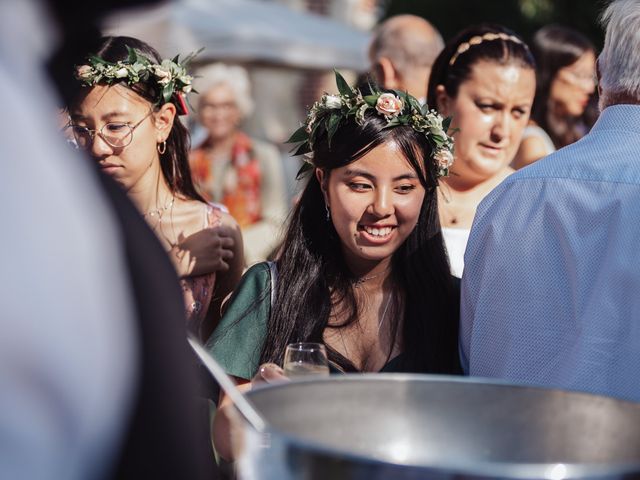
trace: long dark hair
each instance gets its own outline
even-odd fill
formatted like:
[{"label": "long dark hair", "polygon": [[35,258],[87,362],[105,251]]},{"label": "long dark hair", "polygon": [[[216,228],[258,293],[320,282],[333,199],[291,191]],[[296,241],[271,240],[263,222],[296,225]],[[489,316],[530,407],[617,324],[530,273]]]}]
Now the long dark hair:
[{"label": "long dark hair", "polygon": [[540,127],[548,133],[557,148],[560,148],[574,142],[584,135],[585,126],[593,123],[586,112],[584,124],[582,117],[569,117],[553,118],[553,125],[550,121],[548,103],[551,85],[559,70],[576,62],[581,56],[590,51],[595,52],[595,47],[587,38],[579,32],[570,28],[558,25],[548,25],[540,29],[534,34],[531,44],[532,52],[538,65],[536,91],[531,117]]},{"label": "long dark hair", "polygon": [[[314,143],[314,164],[327,172],[352,163],[383,143],[394,141],[417,174],[426,191],[417,225],[403,244],[393,255],[390,276],[404,296],[403,357],[403,370],[417,372],[458,373],[457,346],[458,318],[458,300],[445,251],[437,213],[437,175],[431,148],[424,135],[407,126],[386,128],[387,121],[371,109],[366,112],[363,124],[359,125],[350,117],[336,132],[329,146],[324,135]],[[323,332],[327,326],[332,308],[339,304],[348,313],[343,327],[357,320],[358,308],[353,289],[353,278],[343,258],[340,241],[331,221],[326,221],[325,202],[319,181],[313,174],[309,179],[298,203],[293,212],[277,264],[278,280],[261,361],[282,363],[285,347],[288,343],[302,341],[323,342]],[[356,370],[351,361],[328,347],[329,359],[347,371]],[[395,326],[400,323],[394,318]]]},{"label": "long dark hair", "polygon": [[[528,47],[522,39],[512,31],[500,25],[492,24],[481,24],[463,29],[448,42],[434,63],[429,80],[427,97],[435,108],[436,90],[439,85],[443,85],[446,92],[449,97],[455,98],[461,84],[470,78],[473,66],[482,61],[492,62],[501,65],[509,65],[514,64],[521,67],[535,70],[536,64],[533,56]],[[481,37],[488,34],[495,34],[504,35],[510,38],[485,39],[476,44],[469,41],[474,37]],[[469,45],[466,50],[458,52],[459,48],[463,44]]]},{"label": "long dark hair", "polygon": [[[187,130],[176,116],[169,136],[166,141],[166,150],[160,157],[161,171],[172,193],[181,195],[188,199],[205,201],[197,191],[193,182],[189,165],[190,136]],[[125,61],[128,57],[128,47],[136,50],[156,63],[161,63],[161,57],[155,49],[146,43],[135,38],[123,36],[114,37],[108,36],[100,39],[96,47],[79,59],[78,64],[90,55],[95,55],[109,62]],[[128,86],[124,81],[123,84],[148,101],[157,109],[160,105],[159,100],[161,96],[157,83],[152,81],[141,82]],[[86,89],[74,75],[71,80],[76,86],[76,101]]]}]

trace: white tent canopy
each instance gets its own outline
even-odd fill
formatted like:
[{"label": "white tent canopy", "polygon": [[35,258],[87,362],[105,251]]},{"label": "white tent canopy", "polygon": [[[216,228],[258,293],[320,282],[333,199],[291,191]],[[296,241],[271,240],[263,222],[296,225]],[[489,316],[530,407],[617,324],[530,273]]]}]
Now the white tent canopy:
[{"label": "white tent canopy", "polygon": [[363,71],[367,68],[366,51],[369,39],[369,34],[322,16],[295,11],[285,6],[269,2],[250,0],[174,0],[157,7],[118,14],[107,19],[103,27],[104,34],[135,36],[155,46],[164,56],[172,56],[179,52],[185,54],[205,47],[204,51],[197,57],[199,62],[218,61],[259,62],[301,68],[330,69],[335,67]]}]

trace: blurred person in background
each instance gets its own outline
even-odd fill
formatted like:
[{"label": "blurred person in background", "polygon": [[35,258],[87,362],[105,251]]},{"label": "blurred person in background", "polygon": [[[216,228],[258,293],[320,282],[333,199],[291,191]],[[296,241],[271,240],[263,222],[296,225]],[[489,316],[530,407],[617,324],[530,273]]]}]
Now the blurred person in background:
[{"label": "blurred person in background", "polygon": [[[195,373],[184,337],[184,326],[175,320],[183,315],[182,299],[174,270],[160,244],[121,189],[76,150],[70,149],[57,130],[56,86],[61,96],[66,98],[69,72],[73,67],[75,54],[96,39],[99,33],[93,22],[105,11],[130,2],[110,2],[108,7],[79,1],[55,2],[8,0],[0,4],[0,100],[9,119],[0,130],[3,186],[0,190],[0,222],[3,228],[0,252],[0,310],[0,478],[37,480],[140,479],[212,479],[214,472],[210,449],[201,448],[203,420],[192,403],[197,391]],[[24,195],[29,191],[42,192],[38,195]]]},{"label": "blurred person in background", "polygon": [[469,242],[462,286],[461,326],[461,358],[468,374],[523,384],[581,391],[640,402],[640,304],[637,293],[640,289],[640,258],[638,254],[640,205],[640,40],[640,3],[636,0],[617,0],[610,3],[601,18],[606,30],[604,46],[598,60],[600,116],[589,133],[579,141],[559,150],[510,176],[485,199],[478,210]]},{"label": "blurred person in background", "polygon": [[467,28],[450,40],[435,62],[429,83],[428,97],[431,105],[446,117],[452,117],[452,128],[460,129],[455,135],[455,160],[450,175],[442,180],[439,189],[439,202],[440,220],[453,274],[458,277],[462,276],[465,248],[477,206],[488,193],[514,171],[510,165],[520,143],[523,131],[528,121],[535,93],[535,62],[527,46],[520,37],[502,26],[486,24]]},{"label": "blurred person in background", "polygon": [[[207,271],[185,275],[180,279],[185,299],[187,330],[201,339],[208,338],[219,319],[222,300],[231,292],[239,280],[244,266],[241,233],[235,220],[228,214],[209,204],[197,193],[192,182],[188,159],[189,134],[176,115],[187,113],[182,93],[191,88],[191,79],[183,64],[168,63],[148,44],[132,37],[104,37],[96,49],[87,53],[86,62],[78,66],[75,72],[76,93],[68,107],[71,120],[69,128],[73,133],[79,147],[87,151],[102,171],[114,178],[126,191],[172,258],[181,254],[181,244],[197,235],[220,235],[221,226],[226,227],[219,248],[212,248],[205,252],[212,267]],[[136,51],[136,59],[131,59],[131,50]],[[140,68],[149,73],[144,78]]]},{"label": "blurred person in background", "polygon": [[191,169],[196,186],[206,199],[223,204],[238,222],[243,233],[245,258],[249,265],[268,258],[279,243],[282,227],[288,211],[284,171],[279,150],[273,145],[250,137],[241,130],[242,121],[252,113],[253,106],[249,77],[245,68],[217,63],[199,70],[197,74],[196,88],[200,93],[198,104],[198,118],[208,135],[204,142],[191,152]]},{"label": "blurred person in background", "polygon": [[406,91],[417,98],[421,103],[425,104],[427,94],[426,87],[434,61],[443,48],[444,42],[438,30],[426,20],[414,15],[404,14],[391,17],[384,21],[374,30],[372,39],[369,49],[370,71],[376,82],[385,88]]},{"label": "blurred person in background", "polygon": [[536,95],[530,121],[523,135],[523,139],[512,165],[516,169],[521,168],[555,151],[580,139],[590,128],[593,121],[584,117],[595,90],[595,48],[589,40],[576,30],[558,25],[549,25],[538,30],[532,39],[531,48],[537,67],[537,80]]}]

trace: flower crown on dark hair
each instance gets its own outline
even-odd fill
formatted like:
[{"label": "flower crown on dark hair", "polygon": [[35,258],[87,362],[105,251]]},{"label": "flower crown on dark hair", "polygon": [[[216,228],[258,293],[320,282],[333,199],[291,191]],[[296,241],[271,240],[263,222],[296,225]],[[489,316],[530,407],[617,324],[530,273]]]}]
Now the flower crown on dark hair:
[{"label": "flower crown on dark hair", "polygon": [[87,64],[76,66],[75,77],[86,86],[94,86],[98,84],[110,85],[115,83],[122,82],[132,85],[140,82],[155,83],[160,94],[156,101],[157,105],[170,102],[175,95],[180,114],[187,114],[187,108],[183,96],[191,91],[197,93],[192,86],[193,77],[187,74],[186,66],[202,49],[189,55],[180,63],[179,55],[170,60],[165,58],[160,64],[154,63],[151,59],[134,49],[127,47],[128,58],[114,63],[107,61],[96,55],[90,56],[87,60]]},{"label": "flower crown on dark hair", "polygon": [[387,120],[386,128],[406,125],[423,134],[433,148],[432,160],[436,162],[438,176],[447,176],[453,161],[453,139],[447,133],[452,118],[445,119],[434,110],[420,104],[417,99],[406,92],[394,90],[383,92],[371,85],[371,95],[364,96],[357,87],[350,87],[341,74],[335,70],[336,82],[340,95],[324,94],[319,101],[314,103],[309,112],[305,123],[291,135],[287,143],[301,143],[294,151],[293,156],[304,155],[305,162],[298,173],[297,178],[314,167],[313,158],[314,145],[320,136],[326,133],[329,147],[333,136],[349,117],[354,117],[357,124],[363,125],[366,110],[373,109]]}]

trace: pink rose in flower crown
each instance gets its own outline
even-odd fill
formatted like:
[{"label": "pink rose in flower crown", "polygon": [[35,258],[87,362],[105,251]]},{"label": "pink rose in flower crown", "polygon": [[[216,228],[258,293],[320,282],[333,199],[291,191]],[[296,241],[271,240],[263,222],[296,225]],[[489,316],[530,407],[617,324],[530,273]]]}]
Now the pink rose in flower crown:
[{"label": "pink rose in flower crown", "polygon": [[79,79],[86,80],[90,79],[93,74],[93,69],[91,66],[87,65],[80,65],[82,66],[78,66],[76,70],[76,74]]},{"label": "pink rose in flower crown", "polygon": [[439,168],[443,170],[445,169],[449,169],[452,165],[454,161],[454,156],[449,150],[445,148],[441,148],[436,151],[434,155],[434,158]]},{"label": "pink rose in flower crown", "polygon": [[398,116],[403,109],[404,105],[403,101],[398,97],[391,93],[384,93],[379,96],[375,107],[378,112],[386,117],[394,117]]}]

